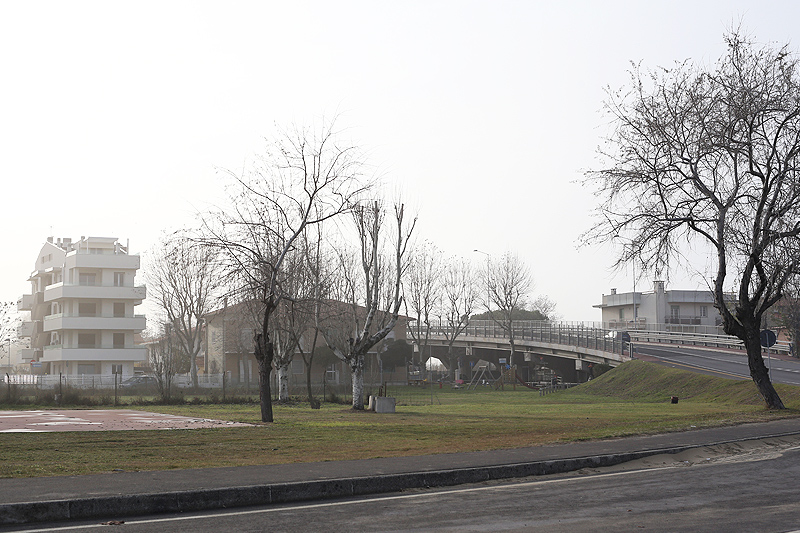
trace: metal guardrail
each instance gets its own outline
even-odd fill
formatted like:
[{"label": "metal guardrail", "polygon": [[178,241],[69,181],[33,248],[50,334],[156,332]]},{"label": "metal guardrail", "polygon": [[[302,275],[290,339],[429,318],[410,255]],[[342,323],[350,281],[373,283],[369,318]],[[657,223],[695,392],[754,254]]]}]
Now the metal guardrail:
[{"label": "metal guardrail", "polygon": [[[513,328],[515,341],[530,341],[595,349],[620,354],[627,353],[627,343],[622,341],[622,333],[626,332],[630,337],[633,344],[640,342],[663,344],[676,344],[720,349],[745,350],[741,340],[733,336],[717,333],[706,333],[710,330],[719,331],[717,327],[700,326],[694,332],[690,328],[682,327],[672,330],[671,325],[660,325],[656,328],[648,329],[626,329],[610,328],[605,324],[594,322],[558,322],[536,321],[516,321]],[[472,321],[458,337],[468,337],[508,339],[507,331],[492,321]],[[432,325],[429,337],[438,340],[452,337],[452,328],[440,325]],[[767,350],[771,353],[790,354],[790,343],[781,341]],[[407,338],[413,338],[410,331]]]}]

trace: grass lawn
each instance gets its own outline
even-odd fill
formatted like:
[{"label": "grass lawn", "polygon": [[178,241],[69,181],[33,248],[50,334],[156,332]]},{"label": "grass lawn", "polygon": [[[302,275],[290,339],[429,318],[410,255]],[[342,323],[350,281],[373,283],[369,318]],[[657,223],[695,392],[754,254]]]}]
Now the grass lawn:
[{"label": "grass lawn", "polygon": [[[307,404],[274,407],[275,423],[261,425],[258,405],[200,405],[150,406],[143,408],[150,411],[258,424],[250,428],[94,432],[10,433],[1,436],[3,447],[0,477],[23,477],[99,473],[104,472],[254,465],[416,455],[522,447],[556,442],[609,438],[800,416],[800,387],[780,386],[776,387],[788,410],[767,411],[751,381],[733,381],[672,369],[640,361],[631,361],[582,386],[545,396],[521,386],[496,391],[488,387],[473,391],[442,389],[429,390],[403,386],[388,392],[398,398],[397,414],[357,412],[344,405],[325,403],[320,410],[311,410]],[[670,403],[671,395],[681,398],[677,404]]]}]

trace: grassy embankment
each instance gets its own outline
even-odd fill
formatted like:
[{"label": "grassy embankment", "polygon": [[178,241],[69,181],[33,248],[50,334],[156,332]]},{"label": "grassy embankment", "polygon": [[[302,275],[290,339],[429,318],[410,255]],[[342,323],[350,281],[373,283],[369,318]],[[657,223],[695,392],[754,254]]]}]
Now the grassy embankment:
[{"label": "grassy embankment", "polygon": [[[633,360],[582,386],[542,397],[536,392],[520,386],[499,391],[483,388],[474,391],[435,389],[432,403],[430,390],[404,387],[388,391],[398,398],[397,414],[389,415],[353,411],[344,405],[326,403],[321,410],[310,410],[307,405],[275,407],[275,423],[260,425],[257,405],[191,405],[147,407],[151,411],[254,423],[255,427],[205,430],[78,432],[3,435],[0,477],[22,477],[128,471],[289,463],[499,449],[587,439],[598,439],[732,424],[800,415],[800,387],[778,386],[778,391],[788,408],[783,411],[766,411],[751,381],[733,381],[676,370]],[[679,396],[679,404],[670,403],[670,396]]]}]

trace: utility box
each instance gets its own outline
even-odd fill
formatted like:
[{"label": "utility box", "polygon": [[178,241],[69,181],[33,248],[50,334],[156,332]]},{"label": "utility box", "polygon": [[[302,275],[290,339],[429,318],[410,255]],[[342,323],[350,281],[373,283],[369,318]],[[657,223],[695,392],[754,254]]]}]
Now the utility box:
[{"label": "utility box", "polygon": [[395,413],[396,399],[392,397],[374,397],[374,409],[376,413]]}]

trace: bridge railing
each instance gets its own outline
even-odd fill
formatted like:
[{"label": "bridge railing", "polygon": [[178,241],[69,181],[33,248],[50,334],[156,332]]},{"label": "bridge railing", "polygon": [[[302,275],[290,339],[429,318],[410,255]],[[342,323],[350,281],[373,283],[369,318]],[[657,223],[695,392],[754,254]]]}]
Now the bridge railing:
[{"label": "bridge railing", "polygon": [[[538,321],[516,321],[513,328],[515,341],[531,341],[582,347],[620,354],[628,354],[628,348],[623,340],[623,332],[627,333],[633,343],[642,342],[665,344],[674,344],[740,350],[744,351],[744,346],[741,340],[721,332],[720,328],[712,326],[688,327],[669,324],[653,324],[641,329],[620,329],[598,322],[560,322]],[[470,321],[470,323],[458,337],[469,337],[507,339],[508,335],[505,329],[490,320]],[[452,330],[445,325],[432,325],[430,334],[434,338],[452,338]],[[788,342],[781,341],[769,349],[771,353],[790,353],[790,346]]]},{"label": "bridge railing", "polygon": [[[515,342],[530,341],[551,344],[560,344],[598,350],[623,355],[628,353],[629,348],[618,331],[597,327],[596,323],[569,322],[529,321],[518,321],[514,323],[513,332]],[[491,320],[471,321],[458,338],[469,337],[495,339],[508,339],[508,335],[506,330]],[[452,329],[442,325],[432,325],[430,333],[431,337],[439,339],[452,337]]]}]

